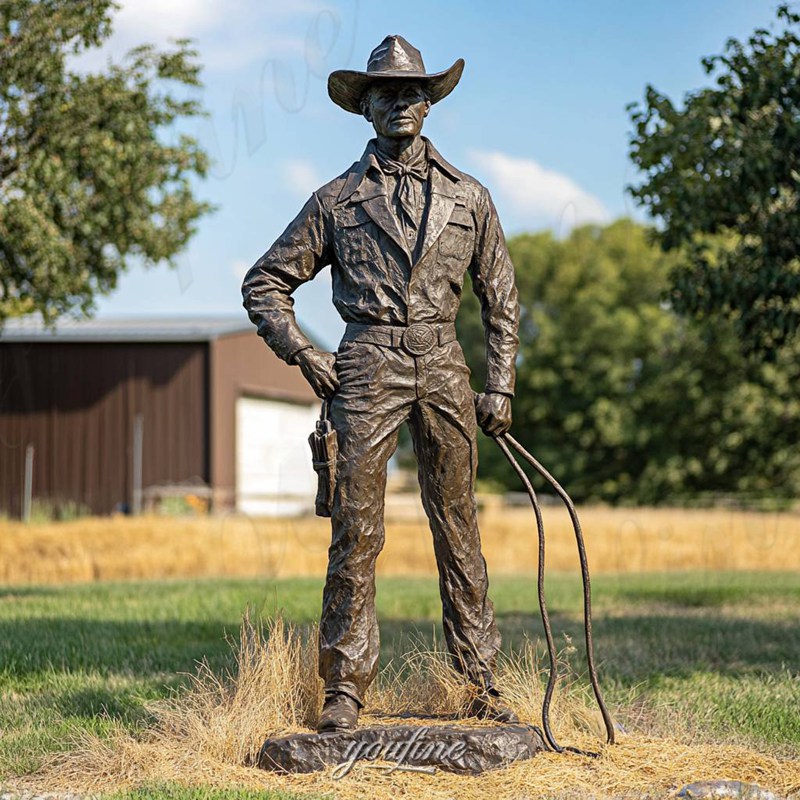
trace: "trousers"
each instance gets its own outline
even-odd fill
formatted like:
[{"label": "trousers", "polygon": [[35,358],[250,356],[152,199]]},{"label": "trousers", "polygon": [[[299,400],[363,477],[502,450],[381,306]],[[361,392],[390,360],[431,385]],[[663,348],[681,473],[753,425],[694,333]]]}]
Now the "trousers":
[{"label": "trousers", "polygon": [[319,671],[327,692],[343,691],[363,706],[364,694],[378,672],[379,632],[375,608],[375,563],[384,543],[384,501],[388,460],[395,451],[401,425],[408,422],[417,459],[422,502],[429,521],[438,570],[445,641],[455,668],[477,686],[493,691],[493,676],[500,639],[488,590],[487,566],[481,552],[474,487],[477,464],[477,426],[469,373],[458,341],[437,344],[427,354],[415,356],[400,348],[349,339],[346,333],[337,353],[336,369],[340,385],[330,404],[330,415],[338,437],[337,479],[332,510],[332,532],[319,635]]}]

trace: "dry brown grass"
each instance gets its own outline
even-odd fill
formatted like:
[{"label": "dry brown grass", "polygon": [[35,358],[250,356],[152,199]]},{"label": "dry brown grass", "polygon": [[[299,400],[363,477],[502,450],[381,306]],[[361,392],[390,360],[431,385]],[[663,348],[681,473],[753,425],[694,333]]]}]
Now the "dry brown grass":
[{"label": "dry brown grass", "polygon": [[[147,578],[271,575],[277,577],[324,574],[330,535],[329,521],[317,518],[291,519],[252,519],[234,516],[178,519],[154,517],[131,518],[94,518],[62,523],[26,526],[16,522],[0,522],[0,584],[50,583]],[[726,510],[618,509],[591,507],[579,510],[593,572],[638,572],[676,570],[800,570],[800,513],[761,513]],[[535,532],[529,510],[484,511],[480,520],[485,554],[493,573],[529,572],[535,568]],[[421,510],[410,520],[388,520],[385,550],[378,562],[378,574],[435,574],[435,563],[427,524]],[[543,509],[548,537],[548,569],[576,570],[574,537],[566,513],[560,508]]]},{"label": "dry brown grass", "polygon": [[[786,796],[800,791],[800,762],[774,758],[742,747],[627,735],[615,746],[603,747],[600,759],[549,753],[476,778],[439,773],[434,776],[398,773],[388,776],[358,766],[342,781],[333,781],[330,770],[309,775],[281,776],[249,767],[265,738],[314,726],[321,703],[321,687],[316,676],[314,631],[304,637],[276,619],[266,633],[245,618],[235,674],[219,677],[203,667],[187,688],[154,708],[155,723],[135,736],[121,729],[109,739],[83,738],[77,749],[59,758],[42,773],[26,779],[32,786],[46,784],[49,790],[110,791],[163,780],[190,785],[281,789],[299,793],[329,793],[345,800],[366,797],[389,800],[413,796],[460,799],[564,796],[606,798],[648,793],[662,798],[692,780],[725,778],[756,782]],[[466,689],[446,663],[443,653],[415,650],[403,667],[384,672],[368,700],[364,722],[390,722],[379,711],[383,708],[448,715],[457,712],[464,702]],[[556,735],[562,742],[595,749],[602,725],[586,694],[570,686],[557,694],[553,714]],[[525,722],[538,722],[541,702],[541,674],[531,648],[505,663],[498,676],[505,694]]]}]

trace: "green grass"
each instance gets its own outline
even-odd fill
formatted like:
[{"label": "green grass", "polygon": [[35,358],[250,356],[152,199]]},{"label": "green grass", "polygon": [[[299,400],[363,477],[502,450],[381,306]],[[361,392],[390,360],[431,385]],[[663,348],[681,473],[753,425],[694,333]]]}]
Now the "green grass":
[{"label": "green grass", "polygon": [[[316,621],[321,603],[321,580],[222,580],[103,584],[0,589],[0,784],[36,769],[49,754],[66,746],[75,729],[103,733],[117,720],[132,728],[147,723],[146,703],[165,695],[203,657],[217,670],[231,664],[228,637],[236,637],[244,608],[250,606],[257,616],[271,616],[280,610],[288,620],[302,624]],[[800,576],[787,574],[685,574],[598,576],[594,581],[596,650],[607,697],[623,724],[656,733],[676,733],[719,741],[739,741],[779,753],[796,753],[800,744]],[[382,634],[381,658],[384,664],[407,646],[410,636],[426,641],[441,637],[440,605],[436,580],[395,578],[379,581],[378,605]],[[491,590],[506,648],[513,648],[541,633],[533,577],[494,577]],[[555,575],[548,579],[548,600],[556,634],[566,633],[579,649],[571,661],[579,672],[583,669],[580,582],[575,576]],[[217,800],[214,791],[194,793],[176,786],[156,786],[126,796],[133,799]],[[251,794],[224,795],[249,800]]]},{"label": "green grass", "polygon": [[[135,790],[109,796],[106,800],[298,800],[298,795],[288,793],[262,790],[258,791],[232,788],[218,789],[199,787],[187,787],[172,783],[161,783],[141,787]],[[309,800],[313,798],[308,793],[303,793],[302,800]],[[331,795],[320,795],[320,797],[331,797]]]}]

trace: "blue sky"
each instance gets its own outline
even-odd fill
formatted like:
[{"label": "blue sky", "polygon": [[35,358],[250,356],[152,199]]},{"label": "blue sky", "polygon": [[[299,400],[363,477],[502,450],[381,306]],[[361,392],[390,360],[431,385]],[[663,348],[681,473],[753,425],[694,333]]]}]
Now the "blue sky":
[{"label": "blue sky", "polygon": [[[88,69],[144,41],[164,43],[170,35],[194,37],[205,66],[201,98],[211,116],[188,126],[215,159],[210,177],[196,186],[199,194],[219,208],[200,222],[199,231],[176,268],[135,269],[121,278],[117,291],[97,304],[100,316],[155,314],[242,314],[240,288],[243,272],[271,245],[314,189],[339,174],[358,158],[373,131],[365,120],[335,107],[326,94],[328,72],[340,68],[364,69],[369,52],[389,33],[400,33],[422,51],[428,71],[445,70],[458,56],[467,60],[464,75],[454,93],[433,108],[423,130],[446,158],[490,187],[507,234],[548,227],[561,234],[583,221],[606,221],[625,214],[643,218],[624,193],[624,186],[637,178],[626,156],[630,127],[626,104],[641,99],[647,82],[675,98],[706,83],[699,58],[720,51],[727,37],[745,38],[754,28],[770,24],[777,2],[762,0],[577,0],[570,2],[438,2],[415,0],[394,3],[358,0],[124,0],[112,39],[102,52],[83,57]],[[334,347],[342,326],[331,304],[328,269],[296,294],[300,324],[327,346]]]}]

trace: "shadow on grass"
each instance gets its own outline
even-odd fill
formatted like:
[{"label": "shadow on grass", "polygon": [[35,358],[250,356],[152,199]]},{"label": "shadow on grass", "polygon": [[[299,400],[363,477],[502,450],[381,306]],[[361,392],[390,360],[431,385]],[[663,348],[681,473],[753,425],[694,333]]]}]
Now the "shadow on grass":
[{"label": "shadow on grass", "polygon": [[34,704],[44,711],[57,714],[61,719],[84,720],[96,721],[105,718],[121,723],[127,727],[131,727],[151,721],[154,717],[147,711],[146,702],[163,694],[164,686],[152,686],[150,693],[146,693],[138,689],[93,687],[46,691],[38,694],[30,701],[29,708]]},{"label": "shadow on grass", "polygon": [[[595,659],[602,664],[604,675],[624,685],[633,686],[662,677],[688,677],[695,673],[713,671],[718,674],[734,677],[783,672],[785,664],[800,664],[800,633],[796,620],[768,621],[678,613],[664,615],[660,614],[594,618]],[[526,638],[535,639],[543,631],[539,615],[515,613],[498,614],[505,647],[517,647]],[[576,666],[583,668],[583,628],[580,620],[551,613],[551,622],[557,642],[564,641],[562,634],[566,633],[577,647]]]},{"label": "shadow on grass", "polygon": [[[786,665],[800,664],[800,632],[796,621],[762,621],[676,613],[668,615],[643,615],[595,619],[593,627],[596,660],[605,679],[623,687],[634,687],[655,683],[664,678],[688,678],[695,674],[713,672],[719,675],[733,678],[784,673]],[[409,638],[430,648],[435,642],[443,646],[442,627],[429,621],[389,620],[381,623],[381,665],[397,659],[408,648]],[[497,616],[505,651],[520,650],[526,641],[539,641],[539,649],[544,653],[541,621],[538,615],[519,612],[500,612]],[[580,620],[552,611],[550,615],[557,648],[572,643],[576,649],[570,660],[579,673],[585,671],[584,631]]]},{"label": "shadow on grass", "polygon": [[[17,681],[47,674],[80,672],[105,676],[167,677],[180,672],[194,672],[196,662],[205,658],[215,670],[230,664],[231,650],[228,642],[239,634],[225,621],[192,622],[173,620],[154,622],[36,618],[0,621],[0,674]],[[702,669],[732,675],[774,671],[800,663],[800,624],[795,620],[760,620],[704,615],[678,609],[671,613],[616,616],[596,615],[594,626],[597,657],[617,679],[635,684],[657,675],[685,676]],[[444,642],[440,623],[427,619],[390,619],[381,619],[382,661],[400,655],[412,639],[427,647]],[[541,638],[542,630],[539,614],[509,611],[497,613],[505,649],[518,648],[527,640]],[[565,632],[582,651],[583,632],[580,620],[553,610],[551,619],[557,643],[563,646]]]},{"label": "shadow on grass", "polygon": [[18,598],[39,598],[56,596],[59,592],[57,589],[44,587],[16,586],[7,586],[0,588],[0,601],[7,600],[12,600]]},{"label": "shadow on grass", "polygon": [[144,677],[194,670],[195,661],[205,658],[216,668],[229,660],[230,648],[224,637],[236,635],[229,623],[213,621],[191,622],[173,620],[156,622],[122,621],[103,621],[75,618],[34,618],[30,619],[0,620],[0,674],[11,680],[62,673],[84,672],[108,676],[114,675]]},{"label": "shadow on grass", "polygon": [[750,601],[783,600],[795,602],[800,598],[800,585],[790,586],[776,585],[769,591],[761,590],[756,599],[752,588],[749,584],[701,585],[688,586],[680,584],[672,586],[659,585],[631,587],[620,587],[615,594],[619,600],[633,604],[656,603],[685,608],[716,608],[732,604],[744,604]]}]

